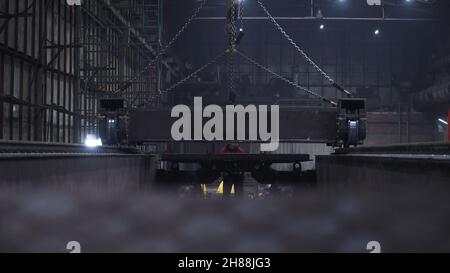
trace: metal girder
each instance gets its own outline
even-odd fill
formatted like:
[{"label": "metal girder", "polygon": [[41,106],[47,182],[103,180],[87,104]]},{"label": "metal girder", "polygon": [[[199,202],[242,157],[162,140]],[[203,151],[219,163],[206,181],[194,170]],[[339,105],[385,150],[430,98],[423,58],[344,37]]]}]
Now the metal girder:
[{"label": "metal girder", "polygon": [[[302,174],[301,162],[311,161],[309,154],[161,154],[160,161],[170,163],[169,170],[158,170],[158,179],[162,181],[184,181],[189,180],[204,183],[208,181],[212,182],[220,177],[223,172],[231,174],[238,173],[250,172],[253,178],[262,184],[269,183],[275,183],[276,181],[283,180],[287,181],[293,178],[296,182]],[[289,163],[293,165],[293,171],[276,171],[270,167],[276,163]],[[200,165],[199,169],[195,171],[179,171],[179,163],[195,163]]]},{"label": "metal girder", "polygon": [[58,48],[57,52],[53,55],[51,59],[47,64],[47,66],[51,66],[58,58],[63,51],[65,49],[61,47],[59,48]]},{"label": "metal girder", "polygon": [[71,77],[75,77],[71,74],[54,68],[49,65],[43,64],[38,60],[37,59],[18,51],[16,51],[13,49],[4,45],[0,44],[0,52],[19,59],[24,61],[30,64],[32,64],[39,68],[45,67],[45,68],[48,72],[52,72],[61,76],[68,77],[73,78]]},{"label": "metal girder", "polygon": [[219,161],[224,162],[231,162],[240,164],[245,162],[258,163],[269,165],[275,163],[292,163],[310,161],[310,156],[307,154],[162,154],[159,160],[166,162],[189,163],[197,163],[210,165],[215,163]]},{"label": "metal girder", "polygon": [[203,170],[211,172],[225,171],[238,172],[253,172],[269,170],[272,164],[279,163],[291,163],[297,165],[297,169],[301,168],[301,162],[306,162],[311,160],[309,154],[162,154],[159,161],[172,163],[172,169],[177,170],[178,163],[195,163],[199,164]]},{"label": "metal girder", "polygon": [[[362,143],[366,136],[366,122],[365,99],[360,99],[351,98],[339,100],[338,107],[320,108],[280,108],[278,122],[279,132],[277,142],[316,143],[324,143],[336,146],[348,146],[352,145],[356,146]],[[172,138],[172,126],[178,119],[171,116],[171,110],[131,110],[128,131],[129,143],[136,143],[169,142],[174,141]],[[256,143],[263,142],[248,137],[251,127],[255,130],[259,130],[259,124],[250,124],[249,118],[245,117],[245,125],[241,129],[245,129],[245,140],[236,137],[237,127],[234,120],[234,130],[235,138],[242,142]],[[197,118],[197,126],[203,126],[211,118],[199,117],[195,118],[195,113],[191,115],[191,128],[194,128],[195,121]],[[225,140],[227,135],[226,130],[227,118],[228,114],[224,113],[222,135]],[[186,142],[201,142],[204,140],[194,140],[194,130],[191,130],[191,139]],[[267,114],[267,126],[272,129],[270,114]],[[259,120],[261,114],[257,114]]]},{"label": "metal girder", "polygon": [[8,25],[10,19],[16,18],[33,16],[35,14],[27,11],[30,9],[36,4],[36,0],[30,5],[24,11],[11,14],[9,13],[1,12],[0,15],[0,19],[4,19],[5,20],[1,26],[0,27],[0,33],[4,31]]},{"label": "metal girder", "polygon": [[[280,142],[302,142],[325,143],[332,143],[336,139],[337,125],[336,123],[337,113],[335,108],[325,108],[322,110],[280,110],[279,128]],[[171,111],[167,110],[132,110],[130,113],[130,120],[128,133],[130,142],[144,143],[147,142],[168,142],[173,141],[171,135],[171,129],[172,125],[178,118],[171,118]],[[247,133],[249,125],[247,121],[246,126]],[[258,141],[246,141],[249,142],[260,142]],[[205,118],[203,124],[208,120]]]},{"label": "metal girder", "polygon": [[[371,17],[323,17],[319,20],[342,21],[395,21],[399,22],[416,21],[424,21],[422,22],[431,21],[436,21],[436,19],[430,18],[393,18]],[[305,21],[309,20],[312,21],[317,21],[318,19],[317,17],[305,16],[293,16],[289,17],[277,16],[273,18],[277,20],[284,20]],[[195,19],[200,21],[219,20],[226,20],[226,17],[214,16],[207,17],[199,17]],[[242,20],[269,20],[269,18],[265,17],[243,17]]]}]

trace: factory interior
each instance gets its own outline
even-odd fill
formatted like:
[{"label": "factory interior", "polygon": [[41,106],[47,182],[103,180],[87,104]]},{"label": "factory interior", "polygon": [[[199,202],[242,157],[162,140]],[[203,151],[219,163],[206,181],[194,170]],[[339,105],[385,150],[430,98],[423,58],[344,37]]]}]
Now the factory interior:
[{"label": "factory interior", "polygon": [[128,253],[322,253],[450,252],[450,129],[450,1],[441,0],[0,0],[0,220],[0,252],[65,253],[87,252]]}]

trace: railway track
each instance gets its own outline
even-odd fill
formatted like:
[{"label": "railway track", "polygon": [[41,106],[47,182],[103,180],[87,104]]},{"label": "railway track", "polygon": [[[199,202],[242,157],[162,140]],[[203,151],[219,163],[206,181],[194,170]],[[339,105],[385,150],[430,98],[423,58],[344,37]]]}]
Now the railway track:
[{"label": "railway track", "polygon": [[133,147],[123,146],[103,146],[92,148],[79,144],[60,144],[40,142],[6,141],[0,141],[0,155],[7,155],[20,154],[25,155],[54,154],[58,154],[62,155],[67,154],[80,155],[97,154],[140,154],[139,150]]},{"label": "railway track", "polygon": [[450,142],[443,142],[441,143],[419,143],[399,144],[395,145],[373,146],[364,146],[353,148],[347,148],[337,149],[334,154],[396,154],[427,155],[431,154],[436,155],[450,155]]}]

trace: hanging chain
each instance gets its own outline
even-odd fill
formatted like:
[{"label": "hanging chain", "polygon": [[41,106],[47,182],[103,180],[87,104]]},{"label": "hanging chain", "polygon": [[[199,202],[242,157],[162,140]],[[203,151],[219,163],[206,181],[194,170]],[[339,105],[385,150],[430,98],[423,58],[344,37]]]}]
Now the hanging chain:
[{"label": "hanging chain", "polygon": [[281,26],[270,13],[260,0],[256,0],[271,21],[283,35],[290,43],[303,57],[308,63],[312,66],[328,81],[329,81],[331,85],[339,90],[349,96],[353,96],[353,94],[342,87],[336,83],[334,79],[333,79],[324,71],[305,53],[293,40],[285,31]]},{"label": "hanging chain", "polygon": [[239,16],[241,24],[241,30],[244,30],[244,5],[241,1],[239,4]]},{"label": "hanging chain", "polygon": [[238,0],[229,0],[230,8],[230,13],[229,32],[230,30],[229,37],[229,44],[230,42],[228,65],[229,87],[229,97],[231,98],[232,94],[234,93],[235,85],[235,58],[234,54],[236,47],[237,32],[236,25],[236,18],[239,14],[240,13],[236,14],[236,1]]},{"label": "hanging chain", "polygon": [[[187,28],[194,20],[198,15],[203,8],[206,3],[206,0],[201,0],[200,4],[196,9],[194,13],[190,16],[186,22],[180,29],[172,39],[155,55],[155,58],[150,61],[147,66],[143,67],[145,68],[133,78],[127,81],[126,82],[123,86],[125,86],[130,83],[134,82],[136,80],[141,76],[157,62],[162,56],[162,55],[166,53],[167,49],[173,45],[184,32]],[[119,89],[115,91],[112,93],[114,94],[118,93],[124,90]],[[160,90],[157,91],[160,92]]]},{"label": "hanging chain", "polygon": [[229,56],[229,91],[230,97],[231,99],[231,94],[234,93],[235,85],[235,59],[234,52],[231,52]]},{"label": "hanging chain", "polygon": [[172,91],[176,88],[192,78],[193,77],[221,59],[223,57],[224,57],[227,52],[225,51],[218,55],[207,63],[196,70],[192,73],[187,76],[180,81],[174,84],[168,88],[156,95],[149,98],[146,103],[158,99],[163,95]]},{"label": "hanging chain", "polygon": [[195,11],[194,14],[191,15],[187,21],[181,28],[178,32],[166,46],[164,46],[163,50],[164,52],[176,42],[181,35],[193,21],[198,15],[203,8],[206,3],[206,0],[201,0],[200,4]]},{"label": "hanging chain", "polygon": [[307,93],[313,96],[317,97],[326,102],[334,106],[337,106],[337,103],[333,101],[328,99],[323,96],[308,89],[280,75],[259,63],[253,59],[248,56],[237,50],[236,49],[236,53],[254,65],[267,72],[271,74],[277,78],[290,85]]}]

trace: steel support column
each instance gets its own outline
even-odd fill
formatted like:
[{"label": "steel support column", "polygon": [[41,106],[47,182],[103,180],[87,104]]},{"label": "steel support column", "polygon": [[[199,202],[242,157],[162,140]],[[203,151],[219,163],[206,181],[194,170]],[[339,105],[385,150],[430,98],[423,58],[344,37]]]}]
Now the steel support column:
[{"label": "steel support column", "polygon": [[[0,97],[4,95],[4,54],[1,54],[0,57]],[[3,111],[3,102],[0,102],[0,139],[3,139],[3,118],[4,120]]]},{"label": "steel support column", "polygon": [[80,44],[81,26],[81,7],[75,7],[74,30],[74,42],[76,46],[74,50],[74,76],[75,74],[73,97],[73,110],[74,114],[73,121],[73,136],[72,138],[74,143],[80,143],[80,101],[79,99],[81,86],[80,79],[80,60],[81,62],[80,53],[81,48],[77,46]]}]

